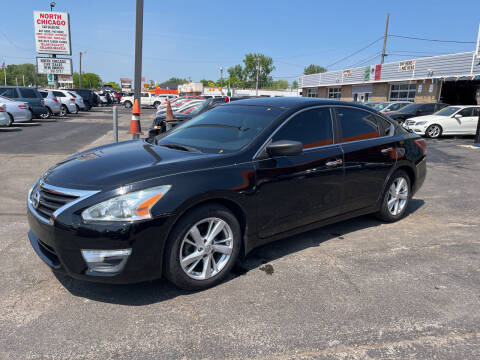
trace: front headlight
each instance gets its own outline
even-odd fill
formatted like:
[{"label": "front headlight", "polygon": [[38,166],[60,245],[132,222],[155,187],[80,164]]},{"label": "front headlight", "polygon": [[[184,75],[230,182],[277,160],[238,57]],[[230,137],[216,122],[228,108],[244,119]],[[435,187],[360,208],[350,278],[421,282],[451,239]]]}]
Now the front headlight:
[{"label": "front headlight", "polygon": [[421,122],[417,122],[413,125],[418,125],[416,126],[423,125],[424,125],[428,122],[426,121],[419,121]]},{"label": "front headlight", "polygon": [[157,187],[151,188],[118,196],[90,207],[82,212],[82,218],[86,221],[133,221],[145,219],[149,219],[152,217],[150,211],[153,206],[170,190],[171,185],[164,185]]}]

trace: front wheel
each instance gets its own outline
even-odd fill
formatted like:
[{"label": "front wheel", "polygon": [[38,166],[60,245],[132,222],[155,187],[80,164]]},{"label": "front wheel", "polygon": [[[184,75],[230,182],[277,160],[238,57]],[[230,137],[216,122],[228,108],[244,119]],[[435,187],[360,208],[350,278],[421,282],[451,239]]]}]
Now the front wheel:
[{"label": "front wheel", "polygon": [[45,113],[40,114],[40,118],[45,119],[51,118],[50,117],[52,114],[51,110],[47,107],[47,112]]},{"label": "front wheel", "polygon": [[241,231],[239,223],[235,216],[223,206],[215,204],[209,204],[195,209],[183,216],[171,232],[165,252],[165,276],[178,287],[189,290],[198,290],[207,288],[217,284],[225,278],[237,259],[241,245]]},{"label": "front wheel", "polygon": [[393,174],[386,187],[384,193],[380,210],[377,214],[377,217],[382,220],[388,222],[394,222],[402,218],[405,214],[411,194],[411,188],[410,179],[406,172],[402,170],[399,170]]},{"label": "front wheel", "polygon": [[442,129],[440,125],[434,124],[428,127],[425,133],[427,137],[432,138],[438,138],[440,137],[442,133]]},{"label": "front wheel", "polygon": [[129,101],[125,101],[124,103],[124,107],[126,108],[130,108],[132,107],[132,103]]},{"label": "front wheel", "polygon": [[160,102],[157,101],[153,103],[153,105],[156,109],[160,104]]}]

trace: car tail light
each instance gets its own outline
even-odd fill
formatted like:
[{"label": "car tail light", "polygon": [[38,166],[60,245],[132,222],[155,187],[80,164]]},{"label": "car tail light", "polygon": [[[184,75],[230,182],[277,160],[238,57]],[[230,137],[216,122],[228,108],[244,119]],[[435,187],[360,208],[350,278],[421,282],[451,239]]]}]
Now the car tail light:
[{"label": "car tail light", "polygon": [[44,107],[45,105],[45,100],[43,99],[42,98],[41,103]]},{"label": "car tail light", "polygon": [[70,101],[75,102],[75,99],[74,98],[70,98]]},{"label": "car tail light", "polygon": [[51,99],[53,100],[53,101],[58,103],[58,99],[56,97]]},{"label": "car tail light", "polygon": [[0,106],[0,112],[6,112],[6,109],[4,107]]},{"label": "car tail light", "polygon": [[27,109],[27,106],[25,105],[19,105],[17,106],[21,109]]},{"label": "car tail light", "polygon": [[414,140],[414,142],[421,150],[423,155],[426,155],[427,151],[426,150],[427,145],[426,141],[422,138],[420,139],[418,139]]},{"label": "car tail light", "polygon": [[225,98],[225,103],[227,103],[231,100],[230,99],[227,95]]}]

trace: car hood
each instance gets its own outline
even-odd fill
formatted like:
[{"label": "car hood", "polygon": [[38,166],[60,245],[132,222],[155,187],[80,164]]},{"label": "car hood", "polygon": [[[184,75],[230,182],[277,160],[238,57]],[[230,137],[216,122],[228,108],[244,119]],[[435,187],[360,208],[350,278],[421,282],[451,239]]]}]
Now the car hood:
[{"label": "car hood", "polygon": [[212,160],[218,159],[220,155],[182,151],[153,145],[143,140],[133,140],[91,149],[74,155],[62,161],[50,169],[43,175],[43,179],[46,183],[55,186],[83,190],[100,190],[110,188],[115,188],[141,181],[187,171],[193,171],[213,166]]},{"label": "car hood", "polygon": [[413,117],[408,120],[410,121],[436,121],[443,120],[447,117],[444,116],[434,115],[426,115],[424,116]]}]

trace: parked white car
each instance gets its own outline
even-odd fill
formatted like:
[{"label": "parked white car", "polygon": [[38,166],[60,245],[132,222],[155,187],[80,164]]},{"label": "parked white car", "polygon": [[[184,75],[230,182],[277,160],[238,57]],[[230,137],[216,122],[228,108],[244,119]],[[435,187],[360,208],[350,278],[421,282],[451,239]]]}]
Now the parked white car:
[{"label": "parked white car", "polygon": [[31,121],[32,115],[28,107],[28,103],[24,102],[18,101],[13,100],[6,97],[0,96],[0,103],[4,104],[6,111],[6,115],[8,116],[9,120],[6,126],[11,126],[15,122],[26,122]]},{"label": "parked white car", "polygon": [[480,106],[448,106],[433,114],[424,116],[410,118],[403,123],[404,127],[411,130],[416,133],[422,135],[432,138],[437,138],[443,135],[475,135],[477,126],[480,109]]},{"label": "parked white car", "polygon": [[[148,106],[152,106],[157,107],[165,101],[166,97],[167,96],[161,96],[154,94],[146,92],[142,92],[141,95],[140,102],[142,107]],[[120,102],[122,104],[127,108],[131,108],[133,106],[134,102],[134,97],[133,95],[131,96],[123,96]]]},{"label": "parked white car", "polygon": [[77,107],[75,103],[75,98],[65,90],[53,90],[53,94],[61,103],[61,115],[64,116],[69,113],[78,113],[78,111]]},{"label": "parked white car", "polygon": [[54,95],[52,90],[47,89],[41,90],[39,88],[39,91],[44,100],[45,104],[45,105],[49,111],[49,114],[41,114],[40,117],[43,118],[47,118],[51,115],[60,115],[61,113],[61,104],[58,99]]},{"label": "parked white car", "polygon": [[6,111],[6,104],[2,103],[0,99],[0,126],[8,126],[8,125],[10,122],[10,118]]}]

